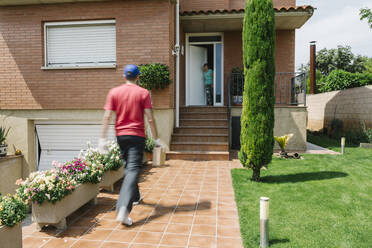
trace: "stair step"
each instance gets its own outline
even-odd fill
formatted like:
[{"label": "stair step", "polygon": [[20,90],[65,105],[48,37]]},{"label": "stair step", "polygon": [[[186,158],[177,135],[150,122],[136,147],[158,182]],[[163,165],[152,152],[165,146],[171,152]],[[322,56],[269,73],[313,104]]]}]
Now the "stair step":
[{"label": "stair step", "polygon": [[206,113],[204,113],[206,112],[185,112],[180,114],[180,119],[227,119],[227,112]]},{"label": "stair step", "polygon": [[203,126],[207,127],[212,126],[216,126],[227,127],[228,123],[227,117],[226,119],[180,119],[180,124],[183,126]]},{"label": "stair step", "polygon": [[215,126],[211,126],[207,127],[203,126],[180,126],[179,128],[175,128],[174,131],[175,134],[228,134],[228,129],[227,127]]},{"label": "stair step", "polygon": [[226,142],[172,142],[171,145],[170,150],[173,151],[228,151],[228,143]]},{"label": "stair step", "polygon": [[223,142],[227,143],[228,141],[228,134],[182,134],[176,133],[172,135],[172,142]]},{"label": "stair step", "polygon": [[221,107],[203,106],[190,106],[186,107],[181,107],[180,109],[180,113],[189,112],[197,112],[210,113],[223,112],[227,112],[227,107]]},{"label": "stair step", "polygon": [[219,161],[228,161],[229,159],[229,152],[205,151],[170,151],[172,152],[167,152],[166,155],[167,160],[171,159],[174,160],[183,160],[202,161],[214,161],[212,160]]}]

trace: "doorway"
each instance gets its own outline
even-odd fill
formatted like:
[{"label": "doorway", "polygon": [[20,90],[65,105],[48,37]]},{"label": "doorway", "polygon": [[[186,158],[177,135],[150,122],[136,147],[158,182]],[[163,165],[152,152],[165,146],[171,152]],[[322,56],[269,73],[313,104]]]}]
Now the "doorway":
[{"label": "doorway", "polygon": [[213,93],[213,106],[223,106],[223,39],[222,34],[187,34],[186,37],[186,106],[203,106],[207,105],[207,98],[205,89],[204,74],[203,68],[206,63],[213,72]]}]

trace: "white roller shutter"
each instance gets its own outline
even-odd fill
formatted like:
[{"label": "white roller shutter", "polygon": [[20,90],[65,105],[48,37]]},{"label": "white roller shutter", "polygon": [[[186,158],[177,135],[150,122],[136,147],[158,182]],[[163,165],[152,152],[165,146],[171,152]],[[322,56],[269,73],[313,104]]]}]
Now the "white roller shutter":
[{"label": "white roller shutter", "polygon": [[[36,125],[36,129],[41,151],[38,167],[39,170],[44,170],[52,168],[52,161],[55,160],[62,163],[73,159],[78,156],[81,150],[87,148],[87,141],[91,142],[92,146],[96,147],[102,131],[102,125],[68,125],[63,124],[59,125],[55,124],[46,124],[44,125]],[[108,134],[108,140],[116,140],[114,126],[111,124]]]},{"label": "white roller shutter", "polygon": [[45,27],[46,31],[46,66],[49,67],[93,66],[116,65],[116,29],[114,20],[109,21],[85,22],[46,23]]}]

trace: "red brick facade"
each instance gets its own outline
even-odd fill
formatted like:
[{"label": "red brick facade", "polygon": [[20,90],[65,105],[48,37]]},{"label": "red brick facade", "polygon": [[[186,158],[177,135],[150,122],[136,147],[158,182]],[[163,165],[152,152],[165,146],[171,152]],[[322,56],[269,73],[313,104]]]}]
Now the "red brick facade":
[{"label": "red brick facade", "polygon": [[[173,82],[174,80],[175,59],[171,52],[174,46],[175,38],[175,10],[174,1],[162,0],[149,0],[145,1],[131,0],[113,1],[78,3],[0,7],[0,109],[101,109],[106,95],[109,89],[118,85],[122,82],[122,69],[124,65],[131,63],[137,64],[158,62],[169,65]],[[44,52],[43,29],[43,22],[54,21],[116,19],[117,43],[117,69],[42,70]],[[293,72],[294,68],[294,56],[295,30],[277,30],[277,44],[276,57],[277,71]],[[224,32],[224,60],[225,82],[232,68],[242,64],[241,36],[240,32]],[[181,0],[181,11],[191,10],[232,9],[244,7],[245,0]],[[175,87],[173,83],[166,89],[152,91],[152,97],[155,108],[173,108]],[[180,93],[180,99],[181,107],[185,102],[185,56],[181,56]],[[296,0],[274,0],[275,7],[295,5]],[[181,44],[185,45],[183,33],[181,29]]]},{"label": "red brick facade", "polygon": [[[0,109],[101,109],[108,89],[119,85],[122,81],[122,67],[129,63],[148,63],[157,62],[170,65],[171,71],[173,76],[173,57],[170,53],[174,43],[174,5],[167,0],[154,0],[148,1],[126,0],[127,1],[41,5],[0,7]],[[116,18],[117,36],[117,69],[41,70],[43,63],[43,21],[58,21],[104,19],[111,19]],[[152,93],[155,107],[160,108],[173,108],[173,83],[170,88]]]}]

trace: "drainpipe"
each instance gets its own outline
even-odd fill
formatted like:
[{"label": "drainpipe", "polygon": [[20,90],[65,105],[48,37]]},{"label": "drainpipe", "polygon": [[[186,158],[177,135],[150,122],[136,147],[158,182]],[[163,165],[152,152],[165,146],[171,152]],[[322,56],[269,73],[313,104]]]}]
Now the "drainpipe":
[{"label": "drainpipe", "polygon": [[176,7],[176,39],[175,52],[174,50],[176,57],[176,127],[179,127],[179,123],[180,101],[180,5],[179,0],[177,0]]}]

